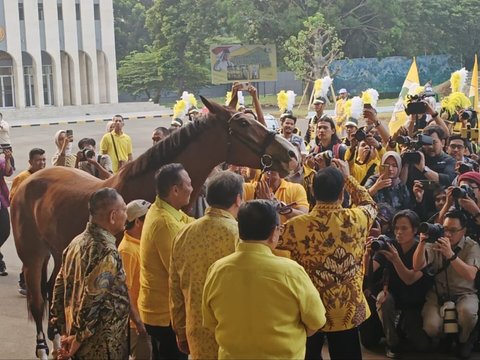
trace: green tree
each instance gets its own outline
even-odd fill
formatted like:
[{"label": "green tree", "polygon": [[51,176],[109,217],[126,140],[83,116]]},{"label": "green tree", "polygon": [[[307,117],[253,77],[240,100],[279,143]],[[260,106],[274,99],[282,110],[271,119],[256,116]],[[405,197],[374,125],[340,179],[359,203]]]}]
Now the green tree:
[{"label": "green tree", "polygon": [[160,53],[156,50],[148,46],[144,52],[132,52],[120,61],[120,67],[118,70],[118,84],[120,89],[129,93],[135,96],[142,94],[146,94],[150,98],[157,102],[160,96],[160,91],[162,87],[163,79],[162,75],[159,73],[161,58]]},{"label": "green tree", "polygon": [[146,10],[152,6],[152,0],[114,0],[114,21],[116,42],[115,40],[117,60],[118,64],[126,56],[133,51],[142,51],[145,46],[151,44],[151,40],[145,25],[146,17]]},{"label": "green tree", "polygon": [[298,78],[306,80],[312,80],[320,78],[324,76],[325,68],[335,60],[343,57],[342,47],[343,41],[338,38],[335,28],[324,21],[323,15],[319,13],[308,18],[304,23],[304,29],[299,31],[298,36],[292,36],[285,44],[287,55],[284,60],[287,66],[294,71]]}]

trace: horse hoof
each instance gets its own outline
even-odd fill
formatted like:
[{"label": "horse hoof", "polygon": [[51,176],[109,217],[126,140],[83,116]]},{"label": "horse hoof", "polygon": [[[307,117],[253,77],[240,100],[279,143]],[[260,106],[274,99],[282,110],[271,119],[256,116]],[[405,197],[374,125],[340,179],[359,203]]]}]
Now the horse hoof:
[{"label": "horse hoof", "polygon": [[48,356],[49,352],[48,346],[45,340],[43,339],[37,339],[36,351],[36,355],[38,359],[44,360],[48,360]]}]

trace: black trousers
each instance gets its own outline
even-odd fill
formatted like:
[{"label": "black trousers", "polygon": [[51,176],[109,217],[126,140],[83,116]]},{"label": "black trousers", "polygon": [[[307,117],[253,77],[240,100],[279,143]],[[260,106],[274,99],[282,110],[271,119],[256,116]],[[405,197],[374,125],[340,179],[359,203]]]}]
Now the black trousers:
[{"label": "black trousers", "polygon": [[166,327],[156,326],[145,324],[146,332],[151,336],[152,350],[152,360],[176,360],[174,359],[182,360],[188,360],[188,355],[183,353],[178,349],[176,340],[176,336],[171,326]]},{"label": "black trousers", "polygon": [[362,355],[358,331],[357,327],[352,329],[335,332],[318,332],[312,336],[307,338],[305,360],[322,360],[322,356],[321,354],[324,343],[326,337],[328,341],[329,352],[331,360],[353,360],[362,359]]},{"label": "black trousers", "polygon": [[0,207],[0,247],[3,245],[8,238],[10,234],[10,218],[8,208],[4,207]]}]

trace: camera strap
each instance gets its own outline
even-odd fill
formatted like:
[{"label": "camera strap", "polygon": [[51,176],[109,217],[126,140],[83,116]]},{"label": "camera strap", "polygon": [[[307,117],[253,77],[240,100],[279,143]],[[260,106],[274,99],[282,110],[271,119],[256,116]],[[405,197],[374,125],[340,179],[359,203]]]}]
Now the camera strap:
[{"label": "camera strap", "polygon": [[[443,266],[434,274],[434,278],[435,277],[442,272],[445,271],[446,287],[448,300],[451,301],[450,291],[449,284],[448,275],[447,271],[446,271],[451,264],[451,260],[445,260]],[[437,296],[437,300],[440,306],[444,301],[444,298],[442,301],[440,298],[437,286],[435,279],[434,279],[433,283],[434,283],[435,292]],[[454,250],[454,254],[456,255],[460,252],[461,248],[457,246]]]},{"label": "camera strap", "polygon": [[118,154],[116,145],[113,134],[111,133],[110,133],[114,149],[118,164],[120,161]]}]

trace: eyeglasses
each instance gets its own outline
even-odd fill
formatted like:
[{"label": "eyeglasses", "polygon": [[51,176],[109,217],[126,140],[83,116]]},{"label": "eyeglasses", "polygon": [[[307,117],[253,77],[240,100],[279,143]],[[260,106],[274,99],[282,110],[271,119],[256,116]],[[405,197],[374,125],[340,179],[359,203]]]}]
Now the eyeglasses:
[{"label": "eyeglasses", "polygon": [[449,147],[453,149],[457,149],[460,150],[464,148],[464,145],[458,144],[450,144]]},{"label": "eyeglasses", "polygon": [[464,229],[463,227],[458,229],[454,228],[450,228],[444,227],[444,232],[447,233],[454,234],[463,230]]}]

